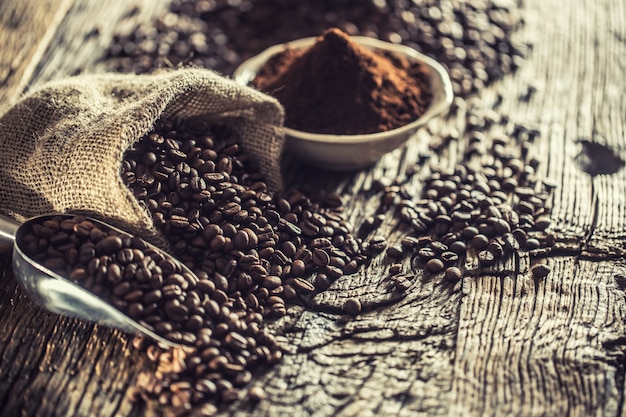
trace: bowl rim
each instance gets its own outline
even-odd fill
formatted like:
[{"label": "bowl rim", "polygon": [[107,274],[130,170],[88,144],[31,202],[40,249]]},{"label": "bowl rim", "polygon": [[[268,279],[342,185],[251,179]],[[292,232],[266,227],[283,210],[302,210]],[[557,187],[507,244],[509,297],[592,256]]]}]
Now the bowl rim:
[{"label": "bowl rim", "polygon": [[[454,96],[452,84],[448,72],[441,63],[407,45],[397,44],[366,36],[349,36],[352,40],[369,49],[377,49],[395,52],[427,66],[430,70],[431,84],[433,79],[438,78],[442,88],[440,96],[433,92],[433,100],[426,110],[420,117],[405,125],[397,128],[381,132],[351,135],[307,132],[283,126],[285,133],[295,139],[332,144],[340,144],[373,142],[408,133],[426,123],[432,118],[444,112],[452,103]],[[313,45],[319,36],[302,38],[274,45],[254,56],[242,62],[235,70],[232,75],[232,79],[239,84],[249,86],[257,71],[270,57],[283,51],[287,48],[298,49]]]}]

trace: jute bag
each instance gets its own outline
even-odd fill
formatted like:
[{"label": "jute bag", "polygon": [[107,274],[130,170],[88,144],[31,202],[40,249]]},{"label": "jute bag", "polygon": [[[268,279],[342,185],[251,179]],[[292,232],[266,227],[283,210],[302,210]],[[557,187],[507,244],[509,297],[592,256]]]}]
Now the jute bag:
[{"label": "jute bag", "polygon": [[0,211],[20,221],[35,215],[56,212],[70,212],[97,215],[130,232],[157,243],[163,243],[147,212],[140,207],[136,199],[122,182],[120,172],[122,157],[129,146],[151,130],[155,121],[163,116],[202,117],[210,121],[229,125],[239,133],[244,148],[258,163],[270,186],[281,188],[279,158],[283,141],[282,130],[283,110],[276,100],[253,89],[237,85],[233,81],[211,71],[202,69],[182,69],[149,75],[104,74],[79,76],[49,83],[29,93],[0,117]]}]

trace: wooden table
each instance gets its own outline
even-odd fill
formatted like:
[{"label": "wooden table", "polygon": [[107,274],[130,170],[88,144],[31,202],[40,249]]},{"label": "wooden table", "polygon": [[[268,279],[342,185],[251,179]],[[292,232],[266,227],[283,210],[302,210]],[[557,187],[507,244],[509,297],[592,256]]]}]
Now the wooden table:
[{"label": "wooden table", "polygon": [[[626,332],[626,267],[626,180],[623,166],[626,138],[626,9],[622,0],[525,0],[523,8],[526,23],[519,36],[535,45],[521,69],[480,93],[487,102],[502,93],[501,111],[515,120],[536,125],[541,133],[530,149],[540,160],[539,174],[558,183],[551,200],[553,228],[558,248],[544,260],[553,270],[544,280],[533,280],[527,269],[532,259],[523,254],[516,270],[496,276],[484,274],[448,287],[433,279],[414,283],[402,299],[379,305],[350,321],[324,307],[339,306],[348,295],[370,299],[383,287],[382,266],[375,262],[359,274],[339,281],[307,308],[297,307],[276,325],[283,329],[292,346],[279,365],[255,377],[255,383],[264,385],[268,398],[255,407],[237,402],[223,412],[228,415],[403,416],[481,415],[624,416]],[[9,255],[0,257],[0,416],[135,416],[159,414],[158,406],[131,403],[128,395],[142,370],[150,369],[151,363],[131,345],[131,338],[121,332],[44,312],[29,302],[12,277]],[[130,0],[111,7],[109,2],[66,0],[0,1],[0,104],[6,107],[31,86],[81,71],[99,71],[98,61],[115,31],[123,30],[164,10],[162,2]],[[395,177],[423,151],[425,141],[416,140],[384,157],[373,169],[340,177],[315,173],[325,184],[347,195],[346,213],[356,225],[377,205],[364,193],[375,179]],[[435,159],[444,166],[454,164],[463,143],[452,142],[438,147]],[[307,181],[310,172],[302,168],[290,181]],[[529,100],[519,100],[530,84],[537,89]],[[139,13],[127,13],[140,4]]]}]

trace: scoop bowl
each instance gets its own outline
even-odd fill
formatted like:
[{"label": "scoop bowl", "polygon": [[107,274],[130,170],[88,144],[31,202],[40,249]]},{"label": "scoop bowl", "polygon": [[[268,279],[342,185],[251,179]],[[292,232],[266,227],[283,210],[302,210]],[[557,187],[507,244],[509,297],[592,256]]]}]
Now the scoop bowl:
[{"label": "scoop bowl", "polygon": [[[13,243],[12,265],[15,278],[26,293],[31,301],[51,312],[80,319],[118,329],[124,332],[146,336],[159,343],[168,347],[181,346],[161,336],[128,316],[104,300],[60,274],[55,272],[29,257],[24,250],[22,243],[25,232],[29,227],[29,223],[38,223],[48,218],[57,217],[65,217],[70,218],[74,215],[49,214],[30,218],[25,223],[20,224],[5,216],[0,216],[0,240]],[[88,218],[88,220],[108,229],[113,229],[120,233],[124,232],[96,219]],[[150,245],[152,249],[159,251],[159,249]]]},{"label": "scoop bowl", "polygon": [[[420,117],[405,125],[395,129],[377,133],[349,135],[311,133],[285,127],[285,147],[293,154],[307,164],[330,171],[349,171],[363,169],[375,163],[386,153],[395,149],[404,143],[431,119],[445,112],[451,104],[453,99],[452,83],[446,70],[439,62],[405,45],[395,44],[364,36],[354,36],[350,38],[360,45],[372,51],[388,51],[404,57],[410,61],[424,65],[429,71],[432,102]],[[273,46],[241,63],[232,75],[233,80],[241,85],[249,85],[257,73],[270,58],[288,48],[296,50],[311,47],[316,41],[317,37],[309,37]]]}]

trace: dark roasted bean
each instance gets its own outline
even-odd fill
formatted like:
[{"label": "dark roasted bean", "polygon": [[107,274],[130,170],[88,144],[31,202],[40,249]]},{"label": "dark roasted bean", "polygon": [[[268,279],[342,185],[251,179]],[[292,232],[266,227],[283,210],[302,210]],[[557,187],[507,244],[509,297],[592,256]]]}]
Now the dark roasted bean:
[{"label": "dark roasted bean", "polygon": [[544,278],[550,273],[551,269],[548,265],[544,264],[535,264],[531,269],[531,270],[533,277],[539,279]]},{"label": "dark roasted bean", "polygon": [[493,253],[491,251],[487,250],[481,250],[478,254],[478,258],[481,265],[488,266],[493,265],[495,261],[495,257]]},{"label": "dark roasted bean", "polygon": [[430,259],[426,264],[426,269],[430,272],[435,273],[440,271],[444,269],[444,264],[440,259],[434,258],[435,259]]},{"label": "dark roasted bean", "polygon": [[347,300],[346,300],[343,305],[343,310],[348,314],[352,316],[356,316],[361,313],[362,307],[362,306],[359,300],[355,298],[351,298]]}]

